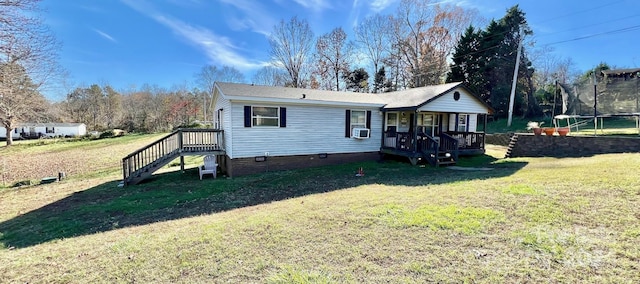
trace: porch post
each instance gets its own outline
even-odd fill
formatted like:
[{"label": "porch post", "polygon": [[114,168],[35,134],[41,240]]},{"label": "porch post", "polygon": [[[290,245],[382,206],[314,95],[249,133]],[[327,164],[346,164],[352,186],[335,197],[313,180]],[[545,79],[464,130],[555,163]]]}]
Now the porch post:
[{"label": "porch post", "polygon": [[417,127],[417,115],[418,111],[416,109],[412,115],[412,123],[413,125],[411,131],[413,131],[413,135],[412,133],[414,143],[412,143],[413,148],[413,152],[416,153],[417,151],[417,141],[418,134]]},{"label": "porch post", "polygon": [[455,132],[459,131],[458,130],[459,122],[459,113],[456,113],[455,116],[454,131]]},{"label": "porch post", "polygon": [[488,120],[488,114],[483,114],[484,118],[483,132],[486,133],[486,131]]}]

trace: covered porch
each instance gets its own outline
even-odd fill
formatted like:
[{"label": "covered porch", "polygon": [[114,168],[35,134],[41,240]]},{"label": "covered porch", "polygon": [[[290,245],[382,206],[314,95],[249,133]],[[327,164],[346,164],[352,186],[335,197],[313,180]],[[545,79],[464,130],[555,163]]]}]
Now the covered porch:
[{"label": "covered porch", "polygon": [[381,153],[386,154],[407,157],[414,166],[421,160],[425,160],[433,166],[454,165],[460,156],[485,154],[485,133],[487,121],[487,114],[457,113],[442,113],[414,110],[405,110],[403,111],[390,111],[384,112],[385,119],[382,142]]}]

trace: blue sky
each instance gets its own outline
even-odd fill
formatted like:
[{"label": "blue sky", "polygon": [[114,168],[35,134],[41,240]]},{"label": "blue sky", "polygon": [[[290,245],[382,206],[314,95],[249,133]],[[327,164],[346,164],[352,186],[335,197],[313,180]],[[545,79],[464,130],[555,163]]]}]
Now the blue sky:
[{"label": "blue sky", "polygon": [[[351,34],[353,25],[367,16],[376,13],[389,14],[394,12],[400,0],[134,0],[96,0],[92,1],[44,0],[43,5],[46,22],[61,42],[60,62],[70,75],[68,86],[84,86],[92,84],[109,84],[120,90],[147,84],[168,88],[178,85],[194,86],[195,74],[205,65],[232,66],[243,72],[249,82],[255,71],[269,61],[269,49],[267,35],[280,20],[288,20],[294,16],[306,19],[310,24],[316,36],[326,33],[339,26]],[[618,67],[640,67],[640,1],[550,0],[523,1],[497,0],[452,0],[443,1],[479,10],[480,15],[488,19],[503,17],[507,8],[519,3],[534,33],[534,39],[538,46],[551,44],[555,56],[572,58],[579,70],[584,71],[603,61]],[[62,89],[47,95],[54,99],[64,99],[67,90]]]}]

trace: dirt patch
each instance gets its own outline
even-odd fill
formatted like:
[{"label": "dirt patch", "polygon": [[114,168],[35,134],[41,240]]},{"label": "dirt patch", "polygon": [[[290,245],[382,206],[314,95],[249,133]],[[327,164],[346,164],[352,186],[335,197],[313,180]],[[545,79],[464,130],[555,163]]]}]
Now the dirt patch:
[{"label": "dirt patch", "polygon": [[[121,168],[122,158],[134,151],[156,140],[159,135],[144,135],[138,139],[122,138],[104,139],[110,141],[68,142],[58,142],[52,144],[33,146],[16,145],[9,148],[5,147],[0,148],[0,185],[9,186],[16,182],[26,180],[39,180],[46,177],[57,177],[59,172],[64,172],[68,178],[80,175],[113,172]],[[58,145],[58,143],[75,143],[72,145]]]}]

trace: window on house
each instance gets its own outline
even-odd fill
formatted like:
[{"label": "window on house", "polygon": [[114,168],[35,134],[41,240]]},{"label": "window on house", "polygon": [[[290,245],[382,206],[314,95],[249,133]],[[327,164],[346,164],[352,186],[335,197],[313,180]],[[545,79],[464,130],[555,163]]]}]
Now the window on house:
[{"label": "window on house", "polygon": [[55,133],[55,131],[54,127],[46,127],[46,133]]},{"label": "window on house", "polygon": [[364,128],[371,129],[371,118],[372,112],[369,110],[351,110],[347,109],[345,119],[345,137],[350,138],[354,128]]},{"label": "window on house", "polygon": [[[245,105],[244,108],[244,127],[259,127],[263,126],[272,127],[277,127],[286,128],[286,107],[275,107],[255,106]],[[221,116],[219,122],[222,123],[222,115],[220,111]]]},{"label": "window on house", "polygon": [[352,110],[351,112],[350,127],[352,131],[353,129],[354,128],[366,128],[366,111],[362,110]]},{"label": "window on house", "polygon": [[468,115],[466,114],[459,114],[458,117],[458,127],[457,131],[460,132],[467,132],[468,127],[467,123],[468,119]]},{"label": "window on house", "polygon": [[432,136],[437,136],[439,133],[439,115],[435,114],[421,114],[418,121],[419,125],[423,127],[425,134]]},{"label": "window on house", "polygon": [[274,126],[276,127],[280,125],[279,120],[280,120],[279,115],[279,107],[266,107],[252,106],[252,126]]},{"label": "window on house", "polygon": [[387,118],[386,125],[389,126],[397,126],[398,118],[398,113],[387,113]]}]

